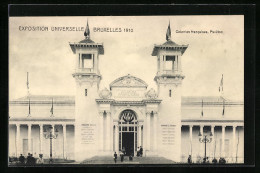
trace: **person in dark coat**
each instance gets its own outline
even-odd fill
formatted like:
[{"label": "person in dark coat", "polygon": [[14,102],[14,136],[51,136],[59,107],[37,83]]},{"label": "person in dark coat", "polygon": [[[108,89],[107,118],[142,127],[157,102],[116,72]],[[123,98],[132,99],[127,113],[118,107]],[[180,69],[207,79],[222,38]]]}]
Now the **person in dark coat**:
[{"label": "person in dark coat", "polygon": [[143,149],[141,145],[140,147],[140,154],[141,158],[143,154]]},{"label": "person in dark coat", "polygon": [[31,165],[35,165],[36,164],[36,160],[33,156],[33,154],[31,154]]},{"label": "person in dark coat", "polygon": [[124,160],[124,155],[123,151],[120,155],[121,161],[122,163]]},{"label": "person in dark coat", "polygon": [[26,160],[26,165],[31,165],[31,161],[32,163],[31,159],[32,160],[31,158],[31,154],[29,152]]},{"label": "person in dark coat", "polygon": [[213,164],[217,164],[217,159],[215,157],[212,161]]},{"label": "person in dark coat", "polygon": [[192,162],[191,155],[189,155],[188,160],[188,164],[191,164]]},{"label": "person in dark coat", "polygon": [[116,164],[117,160],[117,153],[115,151],[114,156],[114,161]]},{"label": "person in dark coat", "polygon": [[19,158],[20,165],[21,164],[25,164],[25,157],[21,154]]}]

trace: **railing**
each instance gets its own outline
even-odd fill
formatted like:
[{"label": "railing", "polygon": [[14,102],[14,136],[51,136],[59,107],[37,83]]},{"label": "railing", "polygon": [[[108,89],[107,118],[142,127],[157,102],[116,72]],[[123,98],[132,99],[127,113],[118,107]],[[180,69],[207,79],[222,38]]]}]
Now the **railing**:
[{"label": "railing", "polygon": [[161,71],[163,72],[157,72],[157,75],[179,75],[182,73],[179,71],[165,70]]},{"label": "railing", "polygon": [[79,73],[93,73],[94,71],[94,69],[92,68],[79,68],[74,70],[76,71],[74,72]]}]

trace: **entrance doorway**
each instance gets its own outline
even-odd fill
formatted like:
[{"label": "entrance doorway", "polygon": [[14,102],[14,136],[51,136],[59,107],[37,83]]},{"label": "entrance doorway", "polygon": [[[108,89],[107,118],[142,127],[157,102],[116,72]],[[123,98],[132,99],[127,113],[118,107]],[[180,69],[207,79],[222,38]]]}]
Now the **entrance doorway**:
[{"label": "entrance doorway", "polygon": [[121,114],[119,121],[119,150],[121,151],[125,151],[125,152],[127,156],[131,155],[135,155],[135,153],[137,150],[137,131],[138,123],[136,114],[131,110],[124,110]]},{"label": "entrance doorway", "polygon": [[123,132],[122,135],[122,147],[125,148],[126,154],[128,156],[133,155],[134,153],[134,133],[132,132]]}]

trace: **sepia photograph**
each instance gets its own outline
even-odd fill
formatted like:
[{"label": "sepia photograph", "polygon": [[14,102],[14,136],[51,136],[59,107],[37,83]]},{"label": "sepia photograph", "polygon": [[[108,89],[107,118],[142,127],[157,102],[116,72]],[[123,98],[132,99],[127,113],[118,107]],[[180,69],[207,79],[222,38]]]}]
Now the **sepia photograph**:
[{"label": "sepia photograph", "polygon": [[157,15],[152,16],[67,16],[9,17],[9,90],[8,161],[8,166],[44,166],[52,164],[79,165],[137,165],[166,164],[173,165],[178,164],[189,165],[202,164],[217,165],[230,164],[235,165],[244,164],[244,40],[244,15],[239,15]]}]

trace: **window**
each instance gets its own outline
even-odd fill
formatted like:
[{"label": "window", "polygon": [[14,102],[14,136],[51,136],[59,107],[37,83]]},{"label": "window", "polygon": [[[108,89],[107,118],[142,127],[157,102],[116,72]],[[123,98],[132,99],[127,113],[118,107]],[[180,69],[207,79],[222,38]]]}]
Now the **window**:
[{"label": "window", "polygon": [[175,56],[166,56],[165,63],[165,70],[173,70],[173,64],[175,60]]},{"label": "window", "polygon": [[169,91],[169,97],[171,97],[172,93],[171,92],[171,88]]},{"label": "window", "polygon": [[87,96],[87,89],[85,89],[85,96]]},{"label": "window", "polygon": [[91,55],[92,54],[82,54],[82,68],[93,68],[93,61]]}]

